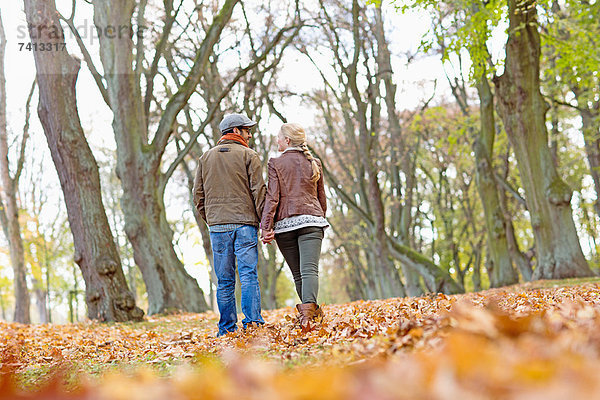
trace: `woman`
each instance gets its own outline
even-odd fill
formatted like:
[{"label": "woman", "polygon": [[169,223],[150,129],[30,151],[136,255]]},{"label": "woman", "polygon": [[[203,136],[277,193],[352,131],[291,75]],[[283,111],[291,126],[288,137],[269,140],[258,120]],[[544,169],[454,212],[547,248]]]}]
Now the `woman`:
[{"label": "woman", "polygon": [[306,135],[301,125],[294,123],[287,123],[282,125],[278,135],[278,150],[283,153],[278,157],[270,159],[268,163],[268,188],[261,223],[263,242],[270,243],[274,237],[292,273],[297,291],[302,303],[295,305],[300,315],[300,324],[303,329],[309,328],[311,321],[323,317],[323,312],[317,303],[318,285],[318,266],[324,230],[328,225],[325,218],[326,202],[321,163],[311,155],[306,143]]}]

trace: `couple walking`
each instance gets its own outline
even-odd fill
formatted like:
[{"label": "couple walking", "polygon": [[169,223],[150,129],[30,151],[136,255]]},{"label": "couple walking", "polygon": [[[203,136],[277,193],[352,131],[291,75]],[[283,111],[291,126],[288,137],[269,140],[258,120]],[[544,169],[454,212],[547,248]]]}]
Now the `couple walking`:
[{"label": "couple walking", "polygon": [[283,154],[268,161],[268,189],[264,182],[260,160],[257,153],[248,146],[256,122],[241,114],[225,115],[219,126],[222,136],[217,145],[203,154],[199,161],[194,184],[194,205],[209,227],[214,260],[213,264],[218,281],[217,300],[220,315],[218,336],[237,330],[237,315],[234,295],[236,260],[241,286],[241,307],[245,317],[242,322],[245,329],[248,325],[265,324],[261,314],[261,298],[257,272],[258,254],[258,225],[261,229],[262,243],[269,244],[274,238],[292,273],[297,293],[301,300],[296,306],[302,328],[306,328],[315,319],[324,315],[317,303],[318,283],[318,265],[324,228],[328,226],[325,218],[326,206],[321,163],[311,155],[306,144],[306,135],[301,125],[292,123],[283,124],[277,137],[278,149]]}]

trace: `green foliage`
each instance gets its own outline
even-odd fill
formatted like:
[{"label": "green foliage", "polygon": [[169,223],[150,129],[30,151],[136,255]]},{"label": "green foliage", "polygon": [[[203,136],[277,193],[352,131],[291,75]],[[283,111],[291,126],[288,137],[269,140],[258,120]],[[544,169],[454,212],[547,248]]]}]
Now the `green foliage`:
[{"label": "green foliage", "polygon": [[0,318],[5,319],[5,320],[13,317],[7,312],[13,307],[14,300],[13,287],[13,283],[11,279],[4,275],[4,271],[0,267]]},{"label": "green foliage", "polygon": [[428,11],[433,19],[432,27],[426,36],[422,39],[420,50],[424,52],[430,52],[434,47],[442,52],[442,61],[448,61],[454,55],[459,55],[467,51],[471,59],[470,75],[471,79],[477,79],[484,74],[493,74],[495,70],[494,66],[490,64],[490,55],[488,49],[488,43],[492,36],[492,32],[505,18],[505,8],[503,0],[478,1],[461,0],[438,1],[434,0],[416,0],[409,2],[405,2],[398,8],[403,12],[412,9],[420,9]]},{"label": "green foliage", "polygon": [[577,148],[572,142],[566,145],[561,147],[559,152],[561,171],[563,178],[572,190],[578,191],[582,191],[584,177],[589,176],[589,168],[585,161],[585,153],[582,148]]},{"label": "green foliage", "polygon": [[542,28],[542,44],[545,50],[546,56],[553,59],[554,64],[547,65],[543,75],[559,77],[561,83],[569,88],[578,87],[585,93],[584,97],[591,99],[598,95],[598,85],[600,69],[600,45],[599,41],[600,27],[600,4],[596,2],[591,4],[577,0],[567,0],[562,7],[545,7],[545,24]]},{"label": "green foliage", "polygon": [[[281,272],[277,278],[275,290],[276,302],[277,306],[281,306],[285,305],[288,299],[298,300],[293,281],[288,275],[290,275]],[[287,265],[283,268],[288,268]]]}]

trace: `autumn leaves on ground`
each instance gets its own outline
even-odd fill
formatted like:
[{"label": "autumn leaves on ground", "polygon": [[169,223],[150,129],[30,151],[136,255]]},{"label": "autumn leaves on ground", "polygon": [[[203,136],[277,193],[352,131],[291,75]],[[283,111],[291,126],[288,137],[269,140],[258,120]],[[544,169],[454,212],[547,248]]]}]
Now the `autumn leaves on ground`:
[{"label": "autumn leaves on ground", "polygon": [[541,282],[456,296],[434,295],[417,298],[401,298],[324,306],[326,320],[307,333],[296,328],[292,308],[264,312],[266,326],[216,339],[216,313],[182,314],[147,318],[146,322],[131,324],[24,325],[0,323],[0,349],[2,353],[2,376],[0,386],[0,399],[52,398],[91,399],[385,399],[474,399],[485,398],[552,399],[600,397],[600,381],[597,377],[600,365],[600,280],[581,282]]}]

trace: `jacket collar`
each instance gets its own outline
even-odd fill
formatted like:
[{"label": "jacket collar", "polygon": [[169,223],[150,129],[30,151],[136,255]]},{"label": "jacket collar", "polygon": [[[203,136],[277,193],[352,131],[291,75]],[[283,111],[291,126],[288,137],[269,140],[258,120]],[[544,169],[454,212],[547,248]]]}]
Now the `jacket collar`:
[{"label": "jacket collar", "polygon": [[289,151],[297,151],[302,152],[302,149],[298,147],[288,147],[287,149],[282,152],[282,154],[283,154]]},{"label": "jacket collar", "polygon": [[235,144],[243,146],[243,144],[237,141],[228,139],[222,139],[224,140],[220,140],[215,146],[226,144]]}]

